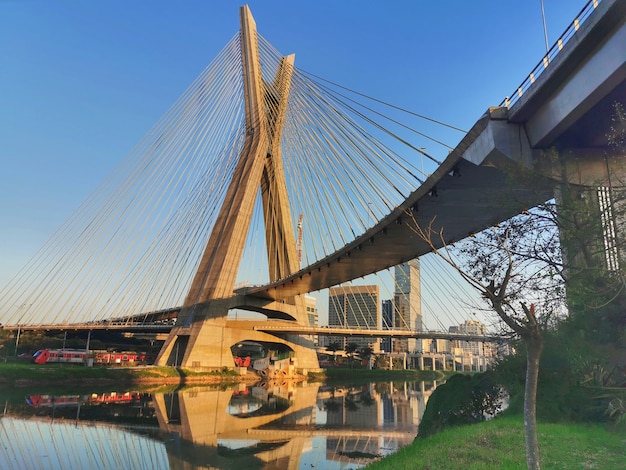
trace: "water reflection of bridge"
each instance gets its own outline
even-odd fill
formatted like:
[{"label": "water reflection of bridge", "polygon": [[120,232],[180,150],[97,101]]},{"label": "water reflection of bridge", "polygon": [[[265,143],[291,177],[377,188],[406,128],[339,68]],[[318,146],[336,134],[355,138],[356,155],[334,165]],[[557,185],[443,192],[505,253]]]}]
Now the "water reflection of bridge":
[{"label": "water reflection of bridge", "polygon": [[[322,469],[331,462],[365,465],[382,454],[404,447],[413,440],[428,398],[436,386],[435,382],[421,383],[393,382],[352,386],[332,386],[283,382],[251,386],[242,384],[232,390],[197,388],[166,394],[116,394],[139,396],[136,400],[117,403],[115,407],[88,399],[96,394],[57,396],[47,395],[29,396],[27,401],[5,409],[5,419],[0,418],[0,435],[7,436],[0,451],[0,468],[30,468],[16,464],[17,460],[30,463],[30,467],[46,467],[37,452],[43,448],[50,459],[56,453],[59,461],[68,463],[67,468],[99,468],[101,463],[90,463],[89,458],[101,458],[108,462],[132,462],[132,468],[150,468],[156,458],[167,461],[170,468],[194,468],[198,467],[291,469],[310,464]],[[105,444],[112,439],[134,444],[144,455],[130,457],[126,454],[132,451],[128,446]],[[89,449],[101,441],[100,448],[87,456],[76,456],[76,449]]]},{"label": "water reflection of bridge", "polygon": [[[360,387],[322,387],[314,385],[297,386],[289,381],[281,384],[269,384],[264,388],[243,386],[234,391],[212,390],[181,391],[174,395],[163,395],[154,400],[160,427],[175,437],[175,446],[168,450],[169,457],[189,463],[210,461],[217,465],[232,461],[234,457],[245,460],[245,465],[272,464],[272,468],[298,468],[303,453],[313,448],[315,439],[325,437],[325,459],[364,464],[379,455],[381,442],[388,448],[397,449],[409,443],[414,439],[419,421],[429,397],[436,385],[410,384],[405,383],[380,385],[378,391],[371,384]],[[354,451],[358,456],[350,457]]]}]

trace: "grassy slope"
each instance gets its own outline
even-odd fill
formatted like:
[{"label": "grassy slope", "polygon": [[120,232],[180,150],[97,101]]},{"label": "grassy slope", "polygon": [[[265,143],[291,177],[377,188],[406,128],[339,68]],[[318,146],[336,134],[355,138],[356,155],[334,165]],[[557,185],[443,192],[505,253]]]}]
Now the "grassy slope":
[{"label": "grassy slope", "polygon": [[[390,456],[372,464],[366,468],[373,470],[391,469],[395,470],[410,469],[462,469],[466,470],[493,469],[526,469],[524,445],[523,420],[521,416],[499,417],[488,422],[449,429],[423,440],[417,440],[411,445]],[[543,424],[539,423],[539,437],[542,469],[590,469],[613,470],[626,469],[626,433],[623,429],[612,432],[598,425],[571,424]]]}]

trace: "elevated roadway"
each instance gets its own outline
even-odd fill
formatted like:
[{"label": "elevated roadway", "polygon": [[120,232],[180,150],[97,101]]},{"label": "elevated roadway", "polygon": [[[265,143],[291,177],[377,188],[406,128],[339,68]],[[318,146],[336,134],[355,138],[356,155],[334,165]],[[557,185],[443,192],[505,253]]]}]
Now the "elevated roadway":
[{"label": "elevated roadway", "polygon": [[[492,335],[481,335],[457,333],[453,333],[442,331],[431,331],[375,329],[355,328],[321,327],[311,327],[301,326],[287,322],[278,325],[276,321],[261,322],[255,321],[252,329],[256,331],[260,331],[272,334],[322,335],[329,336],[377,337],[411,338],[428,339],[440,339],[470,341],[499,342],[506,341],[505,337]],[[243,322],[229,322],[230,327],[237,327],[237,323],[245,323]]]},{"label": "elevated roadway", "polygon": [[432,222],[434,231],[442,229],[447,243],[457,241],[491,226],[552,197],[551,171],[547,168],[545,189],[540,191],[523,187],[511,188],[506,179],[506,169],[512,165],[528,165],[541,157],[542,151],[553,146],[577,152],[584,164],[577,162],[576,184],[589,184],[601,177],[606,178],[606,166],[596,164],[600,155],[603,160],[609,151],[606,136],[610,129],[611,107],[614,102],[626,103],[626,0],[604,0],[594,7],[594,2],[589,2],[590,13],[584,22],[575,21],[569,41],[557,43],[557,52],[544,62],[545,68],[537,79],[531,78],[526,88],[519,87],[514,105],[491,108],[482,116],[441,165],[405,202],[394,209],[374,227],[338,251],[290,276],[270,284],[242,289],[237,294],[272,300],[280,300],[294,295],[317,291],[385,269],[418,257],[431,251],[429,246],[413,232],[413,219],[424,228]]},{"label": "elevated roadway", "polygon": [[[506,337],[491,335],[479,335],[456,333],[441,331],[430,331],[348,328],[324,327],[313,327],[301,326],[289,321],[271,320],[260,322],[256,320],[229,320],[229,327],[238,329],[263,332],[278,336],[283,335],[315,335],[338,336],[373,337],[416,338],[423,339],[441,339],[467,341],[494,342],[508,341]],[[67,324],[51,324],[15,326],[5,327],[10,331],[69,331],[116,331],[137,334],[150,334],[159,335],[168,333],[173,329],[173,324],[165,324],[131,323],[95,322],[97,323]]]}]

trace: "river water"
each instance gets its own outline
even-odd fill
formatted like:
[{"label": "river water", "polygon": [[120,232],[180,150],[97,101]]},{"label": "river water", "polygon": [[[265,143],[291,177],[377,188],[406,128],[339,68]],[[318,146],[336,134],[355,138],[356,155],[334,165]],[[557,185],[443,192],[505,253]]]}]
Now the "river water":
[{"label": "river water", "polygon": [[0,469],[114,469],[118,470],[155,469],[356,469],[411,443],[417,434],[417,428],[429,396],[437,386],[437,382],[382,382],[351,386],[285,382],[236,386],[232,388],[198,387],[170,393],[142,393],[129,390],[59,391],[52,393],[22,393],[18,390],[0,391],[3,410],[0,420]]}]

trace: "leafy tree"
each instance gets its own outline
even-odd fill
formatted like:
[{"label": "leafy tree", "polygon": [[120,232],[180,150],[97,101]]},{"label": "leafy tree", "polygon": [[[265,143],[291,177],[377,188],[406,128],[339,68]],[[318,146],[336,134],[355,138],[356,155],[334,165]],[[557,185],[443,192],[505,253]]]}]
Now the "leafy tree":
[{"label": "leafy tree", "polygon": [[371,358],[374,353],[372,348],[368,346],[364,346],[364,347],[358,349],[358,355],[361,359],[362,360],[368,363],[369,363]]},{"label": "leafy tree", "polygon": [[348,394],[345,398],[344,404],[347,411],[351,411],[353,412],[358,410],[359,408],[358,404],[356,403],[354,395]]},{"label": "leafy tree", "polygon": [[329,343],[326,349],[334,354],[333,355],[333,362],[336,362],[336,352],[342,349],[341,345],[338,342],[334,341]]},{"label": "leafy tree", "polygon": [[384,369],[388,369],[390,365],[390,357],[389,357],[385,355],[379,355],[375,357],[375,364],[374,364],[376,368]]},{"label": "leafy tree", "polygon": [[493,381],[489,373],[483,373],[471,376],[467,375],[457,374],[449,378],[445,384],[437,387],[429,399],[428,404],[419,425],[418,438],[425,438],[449,426],[468,424],[483,421],[490,415],[497,413],[500,409],[502,401],[502,390]]},{"label": "leafy tree", "polygon": [[353,361],[354,355],[357,351],[359,348],[358,344],[354,343],[355,342],[351,342],[346,345],[345,350],[346,354],[349,356],[350,360],[350,365],[352,369],[353,366]]},{"label": "leafy tree", "polygon": [[[509,169],[510,188],[521,188],[535,195],[552,193],[554,197],[545,197],[546,202],[449,248],[443,230],[434,230],[435,220],[422,227],[413,219],[414,232],[482,294],[490,311],[496,313],[505,331],[522,340],[520,349],[526,356],[526,377],[520,382],[524,389],[524,416],[528,468],[539,468],[539,455],[536,431],[537,405],[537,386],[540,376],[543,383],[552,384],[550,402],[570,405],[555,409],[569,417],[574,408],[588,415],[594,413],[592,407],[582,405],[590,397],[589,390],[580,386],[593,378],[597,384],[626,384],[625,350],[626,346],[626,286],[623,269],[626,235],[626,167],[620,158],[626,149],[626,115],[623,106],[616,105],[612,134],[607,139],[614,148],[614,157],[610,150],[593,164],[587,154],[584,161],[578,159],[574,152],[550,150],[535,160],[535,167]],[[621,414],[620,396],[606,401],[606,415],[615,416]],[[512,199],[518,204],[521,191],[506,191],[502,192],[502,203]],[[517,361],[516,357],[499,365],[499,370]],[[542,352],[547,346],[551,351],[542,361]],[[622,370],[621,379],[616,380],[620,366]],[[585,361],[576,359],[583,353]]]}]

